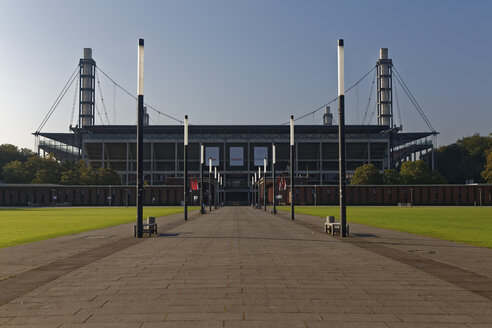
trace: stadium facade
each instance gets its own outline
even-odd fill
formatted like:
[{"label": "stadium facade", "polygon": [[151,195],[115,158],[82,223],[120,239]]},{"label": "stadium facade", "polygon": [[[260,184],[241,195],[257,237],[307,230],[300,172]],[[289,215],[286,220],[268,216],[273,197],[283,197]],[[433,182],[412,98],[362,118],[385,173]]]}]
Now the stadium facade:
[{"label": "stadium facade", "polygon": [[[204,145],[206,158],[213,157],[213,164],[221,173],[224,180],[224,203],[250,203],[251,177],[262,167],[265,156],[269,162],[267,175],[271,174],[272,143],[276,145],[276,171],[280,176],[289,172],[289,125],[191,125],[189,129],[189,176],[199,176],[200,144]],[[80,59],[79,70],[79,124],[68,133],[35,132],[38,152],[43,154],[52,153],[61,161],[83,159],[94,168],[104,167],[117,170],[123,185],[134,185],[136,181],[136,125],[94,125],[95,93],[95,76],[96,64],[89,49],[84,49],[84,58]],[[432,137],[437,132],[424,132],[404,133],[393,124],[392,87],[392,63],[388,56],[387,49],[381,49],[379,59],[376,64],[377,74],[377,101],[378,125],[347,125],[346,132],[347,175],[351,176],[357,167],[369,163],[373,164],[380,170],[398,167],[401,162],[414,159],[425,153],[433,151]],[[338,127],[333,125],[332,114],[327,106],[323,121],[318,125],[295,125],[295,165],[296,176],[304,185],[325,185],[336,184],[338,180]],[[184,166],[183,141],[184,126],[178,125],[147,125],[144,129],[144,174],[145,184],[152,186],[176,184],[178,178],[182,179]],[[205,172],[208,172],[208,161],[205,162]]]}]

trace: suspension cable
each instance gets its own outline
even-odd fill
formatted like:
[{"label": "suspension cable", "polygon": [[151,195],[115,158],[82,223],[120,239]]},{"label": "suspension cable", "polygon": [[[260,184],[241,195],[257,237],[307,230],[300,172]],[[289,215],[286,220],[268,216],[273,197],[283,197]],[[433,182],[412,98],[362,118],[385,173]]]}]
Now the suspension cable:
[{"label": "suspension cable", "polygon": [[113,84],[113,124],[116,124],[116,86],[117,85]]},{"label": "suspension cable", "polygon": [[72,108],[70,123],[70,127],[71,126],[73,125],[73,121],[76,104],[77,97],[78,91],[79,79],[77,79],[76,82],[74,94]]},{"label": "suspension cable", "polygon": [[[96,69],[97,69],[105,76],[115,85],[119,88],[124,92],[134,99],[137,100],[138,98],[120,85],[105,73],[102,69],[97,66],[96,65]],[[183,124],[183,121],[176,118],[168,114],[162,112],[147,103],[145,103],[146,106],[159,114],[182,124]]]},{"label": "suspension cable", "polygon": [[104,120],[102,116],[98,106],[96,102],[95,101],[94,105],[96,112],[99,117],[101,121],[101,124],[104,125],[105,125]]},{"label": "suspension cable", "polygon": [[[305,114],[295,119],[294,121],[297,121],[317,112],[334,102],[338,99],[338,96],[328,102],[312,111]],[[374,66],[361,78],[355,83],[347,89],[344,91],[347,93],[361,82],[374,70],[376,66]],[[285,125],[289,124],[289,122],[285,122],[280,125]]]},{"label": "suspension cable", "polygon": [[95,75],[97,82],[99,92],[101,101],[103,108],[106,120],[109,126],[111,124],[108,116],[106,106],[105,104],[103,95],[102,90],[99,79],[97,72],[97,69],[95,72]]},{"label": "suspension cable", "polygon": [[57,97],[52,105],[49,110],[47,114],[42,121],[40,125],[36,131],[38,134],[45,125],[59,104],[68,90],[71,86],[77,77],[78,75],[79,64],[77,66],[73,72],[60,93]]},{"label": "suspension cable", "polygon": [[374,102],[373,109],[370,116],[368,123],[368,125],[370,125],[377,110],[377,104],[378,103]]},{"label": "suspension cable", "polygon": [[364,125],[366,120],[367,116],[370,106],[374,89],[375,82],[377,73],[375,70],[374,75],[371,85],[368,101],[364,115],[362,122],[362,125]]},{"label": "suspension cable", "polygon": [[399,101],[396,84],[395,84],[393,88],[394,90],[395,97],[397,110],[400,126],[404,125],[403,124],[402,121],[401,112],[400,108]]},{"label": "suspension cable", "polygon": [[393,68],[396,74],[395,77],[397,81],[405,92],[416,109],[421,116],[424,121],[432,132],[436,134],[436,131],[425,114],[423,110],[418,103],[403,79],[394,66],[393,67]]},{"label": "suspension cable", "polygon": [[359,86],[357,86],[356,89],[356,100],[357,98],[356,105],[356,110],[357,124],[359,121],[359,99],[360,101],[359,96]]}]

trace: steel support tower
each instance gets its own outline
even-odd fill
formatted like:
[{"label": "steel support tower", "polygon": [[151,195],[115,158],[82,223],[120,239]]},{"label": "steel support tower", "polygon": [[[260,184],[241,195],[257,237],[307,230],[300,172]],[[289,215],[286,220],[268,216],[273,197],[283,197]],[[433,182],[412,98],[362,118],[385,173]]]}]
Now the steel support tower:
[{"label": "steel support tower", "polygon": [[79,121],[78,125],[80,129],[86,126],[90,126],[94,125],[95,90],[95,74],[96,64],[92,57],[92,48],[84,48],[84,58],[81,58],[79,62],[79,87],[80,85],[79,94]]},{"label": "steel support tower", "polygon": [[392,94],[392,60],[388,58],[388,48],[380,48],[380,59],[376,62],[377,80],[377,105],[378,121],[378,125],[385,125],[391,128],[393,127],[393,117]]}]

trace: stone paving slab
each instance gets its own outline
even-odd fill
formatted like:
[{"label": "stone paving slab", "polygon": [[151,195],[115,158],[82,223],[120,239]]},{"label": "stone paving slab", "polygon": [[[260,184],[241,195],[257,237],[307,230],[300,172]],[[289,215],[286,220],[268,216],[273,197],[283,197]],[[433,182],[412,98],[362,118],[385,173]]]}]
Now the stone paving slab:
[{"label": "stone paving slab", "polygon": [[[72,256],[76,255],[113,243],[117,242],[123,239],[127,239],[133,235],[133,223],[104,228],[99,230],[88,231],[70,235],[24,244],[0,249],[0,262],[2,265],[0,268],[0,281],[8,279],[21,273],[32,270],[39,267],[45,266],[49,263],[53,263],[59,260],[64,260]],[[171,228],[182,223],[183,214],[176,214],[157,218],[156,219],[162,233],[167,227]],[[197,210],[189,213],[189,219],[192,220],[200,214]]]},{"label": "stone paving slab", "polygon": [[[345,238],[346,241],[363,248],[417,268],[441,279],[466,289],[486,298],[492,301],[492,251],[489,249],[425,237],[397,231],[393,231],[351,223],[352,237],[355,236],[360,238]],[[296,215],[296,220],[293,221],[319,232],[318,228],[323,225],[324,219],[307,215]],[[290,214],[282,211],[278,215],[286,220],[291,221]],[[484,261],[488,265],[483,265]]]},{"label": "stone paving slab", "polygon": [[[438,239],[397,231],[390,230],[358,224],[351,222],[349,216],[347,220],[350,225],[350,232],[360,240],[368,242],[373,241],[390,248],[393,248],[406,253],[415,254],[423,257],[452,265],[462,269],[492,278],[492,249]],[[316,231],[322,231],[323,223],[327,220],[324,218],[295,213],[295,222],[303,224]],[[278,211],[278,216],[286,219],[290,219],[290,212]]]},{"label": "stone paving slab", "polygon": [[[468,258],[465,268],[447,263],[442,272],[431,274],[421,267],[416,267],[373,248],[360,246],[357,242],[367,242],[363,237],[352,237],[349,241],[326,235],[299,220],[294,222],[247,207],[232,207],[221,209],[178,225],[156,238],[147,238],[102,257],[97,257],[12,299],[0,308],[0,326],[5,327],[474,327],[492,327],[492,301],[469,286],[461,286],[440,277],[450,267],[467,271],[472,263]],[[424,264],[427,257],[412,253]],[[71,251],[67,251],[66,258],[78,256]],[[476,258],[488,253],[480,249]],[[406,237],[405,247],[409,247],[411,238]],[[487,274],[478,272],[485,279],[481,282],[487,282]],[[48,249],[54,244],[53,240],[46,243]],[[392,250],[408,254],[394,246]],[[314,224],[313,217],[304,219]],[[42,248],[44,243],[38,242],[38,248]],[[381,239],[386,231],[380,230]],[[474,252],[466,249],[470,257]],[[64,260],[61,251],[57,256]],[[19,273],[5,282],[23,274]]]}]

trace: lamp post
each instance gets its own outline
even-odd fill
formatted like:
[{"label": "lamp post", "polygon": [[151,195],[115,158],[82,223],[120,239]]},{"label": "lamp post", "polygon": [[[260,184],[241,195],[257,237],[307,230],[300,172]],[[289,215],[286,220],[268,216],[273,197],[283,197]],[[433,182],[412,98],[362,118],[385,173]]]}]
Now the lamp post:
[{"label": "lamp post", "polygon": [[221,196],[219,204],[220,208],[221,207],[223,206],[224,198],[224,194],[223,179],[223,175],[221,175],[220,178]]},{"label": "lamp post", "polygon": [[199,193],[200,209],[200,213],[203,214],[205,213],[205,209],[203,201],[203,175],[204,155],[204,145],[202,144],[200,144],[200,151],[201,149],[200,158],[200,188]]},{"label": "lamp post", "polygon": [[317,206],[317,185],[314,185],[314,205]]},{"label": "lamp post", "polygon": [[217,177],[217,207],[220,207],[220,196],[221,180],[221,176],[220,172],[218,172]]},{"label": "lamp post", "polygon": [[261,208],[261,196],[260,191],[261,173],[261,166],[258,166],[258,173],[257,190],[258,203],[258,208]]},{"label": "lamp post", "polygon": [[341,237],[347,237],[345,196],[346,192],[346,164],[345,141],[345,126],[344,89],[344,43],[343,39],[338,39],[338,84],[339,106],[338,110],[339,118],[339,174],[340,210],[341,232]]},{"label": "lamp post", "polygon": [[137,77],[138,81],[137,92],[138,96],[137,119],[137,187],[136,185],[137,193],[137,238],[142,238],[143,234],[143,134],[144,106],[144,98],[143,94],[144,88],[144,39],[139,39],[138,48],[138,68]]},{"label": "lamp post", "polygon": [[291,115],[290,122],[290,171],[291,189],[290,187],[291,193],[291,219],[294,220],[294,149],[295,151],[294,145],[295,147],[294,138],[294,117],[295,116]]},{"label": "lamp post", "polygon": [[274,143],[272,146],[272,179],[273,183],[272,187],[273,193],[273,214],[276,214],[276,187],[275,174],[276,154],[276,147]]},{"label": "lamp post", "polygon": [[257,179],[257,174],[255,171],[254,176],[254,191],[253,195],[254,197],[254,201],[255,209],[257,206],[257,196],[256,191],[257,185],[256,187]]},{"label": "lamp post", "polygon": [[188,115],[185,115],[184,122],[184,219],[187,220],[188,218],[188,166]]},{"label": "lamp post", "polygon": [[217,167],[214,167],[214,183],[215,187],[214,190],[215,188],[214,197],[214,208],[217,209]]},{"label": "lamp post", "polygon": [[212,168],[212,159],[213,158],[209,157],[209,180],[208,197],[209,209],[210,213],[212,211],[211,196],[211,189],[212,183],[211,185]]},{"label": "lamp post", "polygon": [[266,178],[267,160],[265,156],[264,158],[264,175],[263,184],[264,194],[263,192],[264,198],[264,211],[268,210],[267,209],[267,205],[266,196],[267,195],[266,190]]},{"label": "lamp post", "polygon": [[254,194],[253,190],[254,190],[255,183],[255,179],[252,175],[251,177],[251,194],[250,201],[251,199],[251,204],[252,206],[254,202],[253,198]]}]

